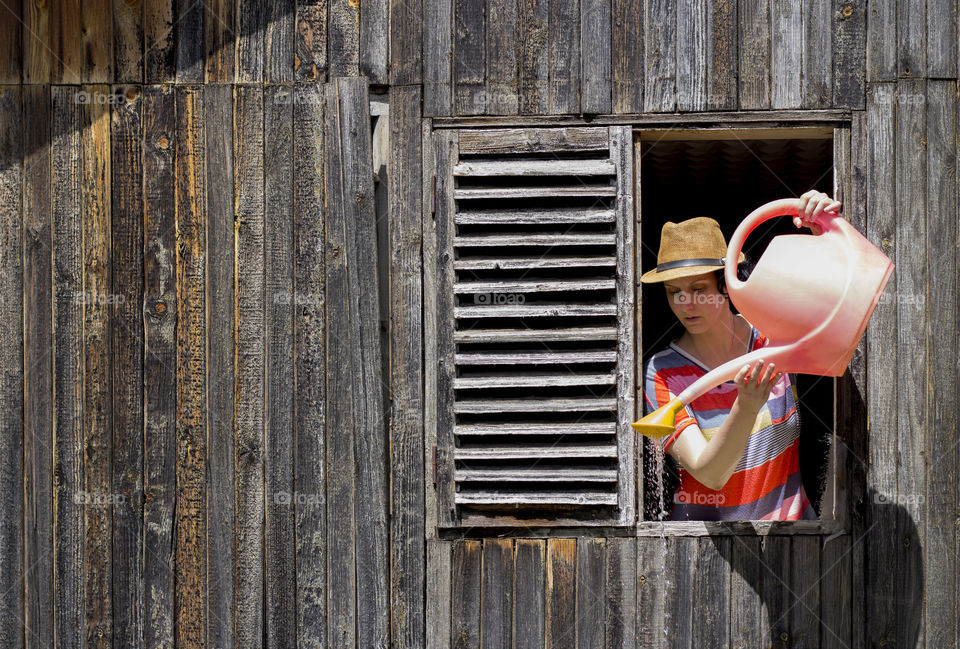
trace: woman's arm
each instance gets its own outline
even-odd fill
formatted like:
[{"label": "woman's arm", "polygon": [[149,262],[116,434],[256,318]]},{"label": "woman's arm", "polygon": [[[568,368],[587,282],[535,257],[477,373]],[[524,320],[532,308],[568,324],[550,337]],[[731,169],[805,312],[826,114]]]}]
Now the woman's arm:
[{"label": "woman's arm", "polygon": [[693,427],[683,430],[668,451],[697,481],[714,490],[720,490],[730,478],[743,454],[760,409],[766,401],[773,387],[783,374],[776,372],[772,362],[765,369],[761,359],[752,367],[745,365],[734,378],[738,391],[738,396],[725,420],[708,443],[701,432]]}]

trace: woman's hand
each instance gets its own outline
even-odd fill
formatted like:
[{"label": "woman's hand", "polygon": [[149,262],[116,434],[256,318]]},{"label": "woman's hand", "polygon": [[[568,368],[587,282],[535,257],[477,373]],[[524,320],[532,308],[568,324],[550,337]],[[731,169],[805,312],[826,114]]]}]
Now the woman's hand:
[{"label": "woman's hand", "polygon": [[758,412],[768,398],[773,387],[779,380],[782,375],[782,372],[776,372],[774,363],[769,363],[765,369],[761,358],[753,366],[744,365],[734,378],[735,383],[738,390],[738,402],[741,407],[748,408],[754,412]]},{"label": "woman's hand", "polygon": [[815,219],[824,211],[831,212],[839,212],[842,206],[842,204],[826,194],[815,190],[811,190],[800,196],[799,215],[794,217],[793,221],[796,227],[807,227],[811,229],[814,234],[820,234],[822,230],[819,225],[815,223]]}]

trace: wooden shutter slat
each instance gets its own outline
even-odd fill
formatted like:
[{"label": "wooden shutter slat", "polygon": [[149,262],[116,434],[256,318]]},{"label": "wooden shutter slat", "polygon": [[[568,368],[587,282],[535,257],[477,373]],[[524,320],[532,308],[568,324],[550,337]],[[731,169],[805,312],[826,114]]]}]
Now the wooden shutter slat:
[{"label": "wooden shutter slat", "polygon": [[616,457],[616,444],[607,445],[592,445],[570,446],[546,445],[518,446],[509,448],[469,449],[460,448],[455,450],[455,459],[462,460],[531,459],[572,458],[607,458]]},{"label": "wooden shutter slat", "polygon": [[455,471],[455,479],[459,481],[472,482],[494,482],[507,481],[540,482],[560,482],[565,481],[588,482],[616,482],[618,472],[614,469],[571,469],[535,468],[533,469],[459,469]]},{"label": "wooden shutter slat", "polygon": [[506,365],[529,364],[558,364],[616,362],[616,351],[596,351],[592,352],[576,351],[574,352],[537,352],[515,353],[461,353],[455,355],[455,362],[459,365]]},{"label": "wooden shutter slat", "polygon": [[460,282],[453,285],[454,293],[463,294],[488,293],[517,293],[540,292],[575,291],[604,290],[616,289],[616,279],[599,279],[595,280],[558,280],[548,281],[544,280],[510,281]]},{"label": "wooden shutter slat", "polygon": [[495,491],[487,492],[456,492],[455,499],[456,504],[497,504],[510,505],[514,504],[561,505],[617,505],[617,493],[571,491],[567,492],[503,492]]},{"label": "wooden shutter slat", "polygon": [[579,423],[560,423],[492,424],[458,425],[453,429],[456,436],[512,435],[615,435],[617,426],[613,423]]},{"label": "wooden shutter slat", "polygon": [[616,373],[608,373],[604,374],[569,374],[553,376],[508,376],[455,378],[454,383],[454,389],[460,389],[506,388],[513,387],[552,387],[614,384],[617,379]]},{"label": "wooden shutter slat", "polygon": [[454,166],[453,172],[454,176],[475,176],[479,177],[504,176],[569,175],[607,176],[616,175],[616,166],[611,160],[574,160],[524,159],[516,160],[472,161],[458,164]]},{"label": "wooden shutter slat", "polygon": [[479,413],[484,414],[514,412],[568,412],[616,410],[618,400],[606,398],[557,398],[553,399],[538,399],[468,400],[454,402],[454,413]]},{"label": "wooden shutter slat", "polygon": [[454,340],[458,343],[495,343],[533,341],[543,342],[566,341],[577,340],[581,341],[594,340],[617,340],[617,327],[576,327],[563,329],[473,329],[456,332]]},{"label": "wooden shutter slat", "polygon": [[505,246],[551,246],[574,245],[616,245],[616,235],[607,233],[591,234],[549,234],[527,233],[515,233],[508,235],[462,236],[454,237],[453,243],[454,247]]},{"label": "wooden shutter slat", "polygon": [[519,128],[472,130],[464,131],[460,134],[459,145],[461,155],[495,155],[525,153],[542,153],[606,151],[609,146],[608,128],[603,127],[574,128]]},{"label": "wooden shutter slat", "polygon": [[616,315],[617,306],[613,304],[580,305],[576,304],[526,304],[520,305],[464,306],[454,307],[454,317],[459,318],[488,318],[495,317],[499,318],[520,317],[589,316],[607,316]]},{"label": "wooden shutter slat", "polygon": [[565,256],[563,257],[472,257],[468,259],[459,259],[454,261],[454,270],[511,270],[586,267],[594,267],[598,268],[616,266],[616,258],[608,256]]},{"label": "wooden shutter slat", "polygon": [[590,208],[578,209],[565,208],[567,209],[550,209],[466,211],[458,212],[455,216],[455,225],[511,224],[536,224],[540,225],[586,223],[608,223],[615,220],[615,210]]},{"label": "wooden shutter slat", "polygon": [[459,200],[470,199],[503,199],[526,198],[577,197],[599,197],[603,196],[616,197],[617,187],[613,185],[590,185],[584,184],[579,186],[566,185],[547,187],[513,187],[491,188],[458,188],[454,190],[454,198]]}]

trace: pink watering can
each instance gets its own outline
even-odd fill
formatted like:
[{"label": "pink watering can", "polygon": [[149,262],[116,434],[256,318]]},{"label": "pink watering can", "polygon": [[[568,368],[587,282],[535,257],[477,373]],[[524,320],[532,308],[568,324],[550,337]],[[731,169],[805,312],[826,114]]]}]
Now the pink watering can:
[{"label": "pink watering can", "polygon": [[769,339],[768,345],[718,366],[693,383],[667,404],[632,424],[635,430],[649,437],[661,437],[674,433],[675,414],[683,407],[723,382],[733,379],[739,369],[760,359],[775,363],[778,371],[840,377],[845,371],[893,270],[892,261],[836,213],[822,212],[815,221],[823,230],[819,235],[783,235],[773,238],[746,282],[736,278],[736,264],[745,239],[759,224],[781,215],[794,216],[799,215],[799,199],[782,199],[765,204],[754,211],[741,223],[731,238],[725,259],[725,278],[729,297],[743,316]]}]

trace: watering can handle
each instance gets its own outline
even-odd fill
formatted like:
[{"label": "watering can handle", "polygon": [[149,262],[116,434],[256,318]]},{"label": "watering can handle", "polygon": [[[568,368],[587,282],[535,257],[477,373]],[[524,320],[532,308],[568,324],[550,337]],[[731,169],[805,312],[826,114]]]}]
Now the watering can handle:
[{"label": "watering can handle", "polygon": [[[742,288],[744,284],[736,275],[738,261],[744,242],[751,232],[763,222],[781,216],[789,216],[794,217],[799,215],[800,199],[791,198],[772,201],[757,208],[746,217],[736,229],[730,240],[725,259],[725,279],[728,290],[736,291]],[[837,217],[835,212],[822,212],[815,220],[825,231],[827,221]]]}]

